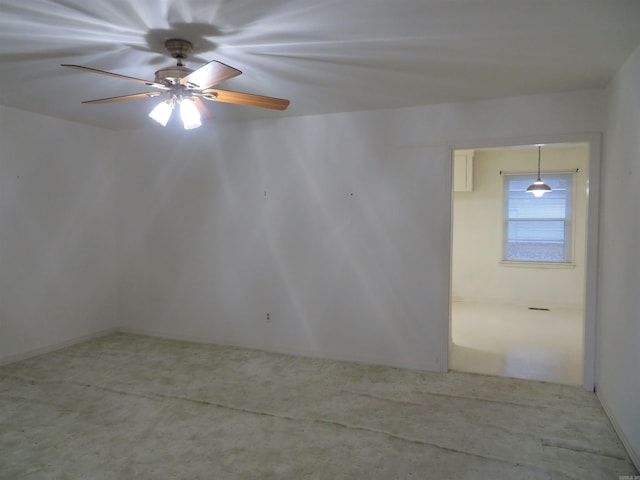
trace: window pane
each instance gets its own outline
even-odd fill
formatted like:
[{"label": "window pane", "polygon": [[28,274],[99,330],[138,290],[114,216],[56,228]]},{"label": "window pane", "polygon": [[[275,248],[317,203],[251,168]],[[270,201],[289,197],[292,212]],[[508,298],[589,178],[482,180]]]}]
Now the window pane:
[{"label": "window pane", "polygon": [[507,237],[509,242],[529,242],[552,243],[559,243],[563,244],[565,240],[565,224],[564,220],[532,220],[528,221],[524,220],[513,220],[508,222],[508,232]]},{"label": "window pane", "polygon": [[550,243],[546,244],[533,242],[527,242],[517,243],[507,243],[507,259],[512,261],[531,262],[554,262],[558,263],[565,262],[565,249],[564,244]]},{"label": "window pane", "polygon": [[510,192],[510,198],[508,214],[508,219],[515,219],[519,218],[524,219],[538,218],[557,219],[564,219],[566,215],[566,192],[553,190],[552,192],[547,193],[542,197],[536,198],[530,193],[524,191],[518,192]]},{"label": "window pane", "polygon": [[565,221],[545,221],[509,221],[507,235],[507,259],[521,261],[560,262],[565,262]]},{"label": "window pane", "polygon": [[505,208],[504,259],[514,261],[549,262],[569,262],[571,258],[571,194],[572,174],[543,174],[542,178],[553,190],[542,197],[535,197],[525,189],[536,180],[537,175],[505,175]]},{"label": "window pane", "polygon": [[565,219],[567,215],[567,201],[570,191],[569,185],[565,177],[570,176],[570,174],[544,174],[544,181],[552,188],[551,192],[547,193],[542,197],[536,198],[530,193],[526,192],[526,188],[536,180],[536,175],[511,175],[507,176],[508,209],[507,214],[508,219],[517,218],[529,219],[534,218]]}]

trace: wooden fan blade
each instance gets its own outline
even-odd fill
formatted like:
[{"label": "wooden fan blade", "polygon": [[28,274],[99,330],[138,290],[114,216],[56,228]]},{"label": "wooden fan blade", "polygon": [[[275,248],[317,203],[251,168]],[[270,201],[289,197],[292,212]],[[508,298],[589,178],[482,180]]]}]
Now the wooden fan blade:
[{"label": "wooden fan blade", "polygon": [[121,101],[140,98],[147,98],[156,97],[162,95],[160,92],[143,92],[145,93],[140,93],[121,96],[111,97],[93,100],[84,101],[80,103],[93,104],[97,104]]},{"label": "wooden fan blade", "polygon": [[201,90],[209,88],[231,78],[241,74],[241,71],[215,60],[208,63],[194,71],[180,80],[180,84],[196,89]]},{"label": "wooden fan blade", "polygon": [[[280,110],[285,110],[291,102],[289,100],[251,94],[217,89],[208,89],[203,92],[205,94],[202,98],[213,101],[259,107]],[[206,96],[207,93],[211,93],[216,95],[214,99]]]},{"label": "wooden fan blade", "polygon": [[204,103],[200,97],[193,97],[193,100],[196,106],[202,115],[211,120],[213,117],[211,113]]},{"label": "wooden fan blade", "polygon": [[146,80],[105,71],[83,66],[78,65],[66,64],[61,64],[61,66],[71,68],[82,71],[104,75],[122,79],[136,82],[144,85],[166,90],[170,89],[166,85]]}]

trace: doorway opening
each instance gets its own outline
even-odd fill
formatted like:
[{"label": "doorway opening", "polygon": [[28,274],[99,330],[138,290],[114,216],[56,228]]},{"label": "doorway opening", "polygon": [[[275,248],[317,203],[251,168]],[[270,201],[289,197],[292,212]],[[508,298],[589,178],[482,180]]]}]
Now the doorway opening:
[{"label": "doorway opening", "polygon": [[[591,141],[541,144],[460,149],[453,151],[453,169],[449,369],[578,385],[593,389],[595,306],[586,301],[596,287],[589,280],[593,275],[594,260],[589,254],[595,246],[589,241],[590,221],[598,216],[588,189],[596,159],[590,153],[593,149]],[[552,191],[542,202],[526,190],[531,175],[535,181],[538,158],[542,162],[541,177],[551,185]]]}]

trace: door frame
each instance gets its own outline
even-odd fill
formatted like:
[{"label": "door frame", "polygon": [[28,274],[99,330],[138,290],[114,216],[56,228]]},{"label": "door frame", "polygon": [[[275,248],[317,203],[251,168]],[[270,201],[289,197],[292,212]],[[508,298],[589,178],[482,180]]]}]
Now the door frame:
[{"label": "door frame", "polygon": [[[593,392],[596,386],[597,364],[598,284],[600,193],[601,178],[600,174],[602,139],[601,133],[579,133],[577,134],[557,134],[487,140],[481,140],[454,142],[448,146],[451,172],[451,183],[450,218],[453,216],[453,158],[455,150],[481,148],[499,148],[540,144],[585,143],[589,145],[589,168],[587,186],[586,244],[585,255],[584,315],[583,386],[585,390]],[[449,277],[449,308],[447,350],[447,369],[452,349],[452,327],[451,322],[452,304],[451,300],[452,284],[452,257],[453,223],[450,219],[449,256],[450,260]]]}]

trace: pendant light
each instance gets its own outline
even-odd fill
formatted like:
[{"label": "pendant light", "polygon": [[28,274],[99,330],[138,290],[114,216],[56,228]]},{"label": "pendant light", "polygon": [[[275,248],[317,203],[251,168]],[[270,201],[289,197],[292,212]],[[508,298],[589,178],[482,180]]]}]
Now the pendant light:
[{"label": "pendant light", "polygon": [[532,193],[536,197],[542,197],[546,193],[552,191],[551,187],[542,181],[540,177],[541,148],[541,146],[538,146],[538,173],[536,181],[527,188],[526,192]]}]

